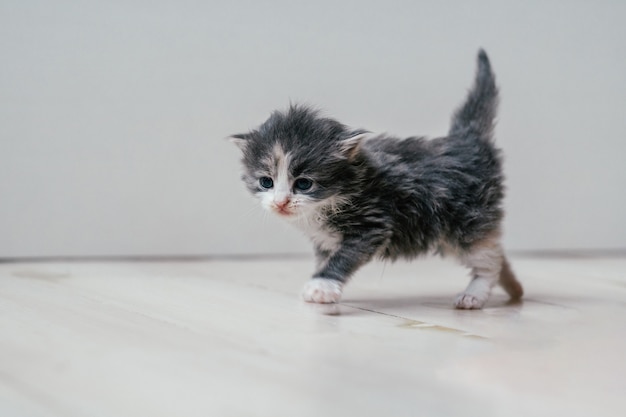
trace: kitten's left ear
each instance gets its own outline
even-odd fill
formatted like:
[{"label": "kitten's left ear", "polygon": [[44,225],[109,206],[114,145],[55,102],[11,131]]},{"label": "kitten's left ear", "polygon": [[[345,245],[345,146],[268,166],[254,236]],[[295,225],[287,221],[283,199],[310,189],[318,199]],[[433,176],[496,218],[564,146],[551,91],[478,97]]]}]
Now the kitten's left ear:
[{"label": "kitten's left ear", "polygon": [[235,134],[228,137],[228,140],[236,145],[242,150],[246,147],[248,142],[251,137],[252,136],[248,133],[244,133],[246,134]]},{"label": "kitten's left ear", "polygon": [[363,130],[356,130],[349,133],[346,138],[342,139],[340,142],[340,153],[344,156],[349,160],[354,159],[363,140],[370,136],[370,132]]}]

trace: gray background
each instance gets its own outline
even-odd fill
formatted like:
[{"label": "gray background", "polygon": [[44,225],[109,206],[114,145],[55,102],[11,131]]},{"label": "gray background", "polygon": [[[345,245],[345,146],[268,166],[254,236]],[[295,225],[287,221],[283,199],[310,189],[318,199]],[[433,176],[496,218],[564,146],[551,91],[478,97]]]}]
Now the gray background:
[{"label": "gray background", "polygon": [[348,125],[401,135],[444,135],[452,110],[460,103],[473,77],[476,50],[482,46],[489,52],[503,94],[496,137],[505,151],[508,182],[506,245],[517,250],[626,248],[626,170],[623,157],[626,150],[626,1],[429,2],[407,1],[131,1],[83,2],[2,0],[0,12],[0,257],[114,255],[182,255],[308,252],[308,245],[298,232],[261,211],[239,183],[239,153],[224,137],[253,127],[264,120],[273,108],[285,108],[291,100],[315,104]]}]

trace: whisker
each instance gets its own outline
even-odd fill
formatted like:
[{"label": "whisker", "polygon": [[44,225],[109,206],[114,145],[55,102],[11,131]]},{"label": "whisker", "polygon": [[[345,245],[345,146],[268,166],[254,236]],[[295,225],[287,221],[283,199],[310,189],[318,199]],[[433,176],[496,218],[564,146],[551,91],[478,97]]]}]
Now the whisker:
[{"label": "whisker", "polygon": [[243,213],[241,213],[247,217],[250,217],[257,214],[259,211],[259,207],[251,206],[252,207],[248,207],[248,209]]}]

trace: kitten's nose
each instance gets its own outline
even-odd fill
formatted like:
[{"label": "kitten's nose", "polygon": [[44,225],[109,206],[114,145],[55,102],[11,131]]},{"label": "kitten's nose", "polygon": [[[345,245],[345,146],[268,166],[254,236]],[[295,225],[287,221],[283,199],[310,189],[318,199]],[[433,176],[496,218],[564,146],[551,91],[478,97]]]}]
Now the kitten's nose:
[{"label": "kitten's nose", "polygon": [[288,198],[286,198],[279,201],[274,201],[275,206],[279,209],[282,210],[286,208],[290,201]]}]

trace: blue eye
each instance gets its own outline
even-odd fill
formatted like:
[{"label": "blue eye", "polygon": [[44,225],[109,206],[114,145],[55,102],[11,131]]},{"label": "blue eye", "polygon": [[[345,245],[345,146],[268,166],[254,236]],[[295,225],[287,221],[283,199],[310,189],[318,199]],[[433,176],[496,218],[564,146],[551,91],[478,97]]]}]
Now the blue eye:
[{"label": "blue eye", "polygon": [[304,178],[297,178],[294,184],[294,188],[298,190],[303,191],[309,190],[312,186],[313,184],[311,180]]},{"label": "blue eye", "polygon": [[260,184],[262,188],[269,189],[271,189],[273,186],[273,181],[271,178],[267,177],[261,177],[259,180],[259,184]]}]

